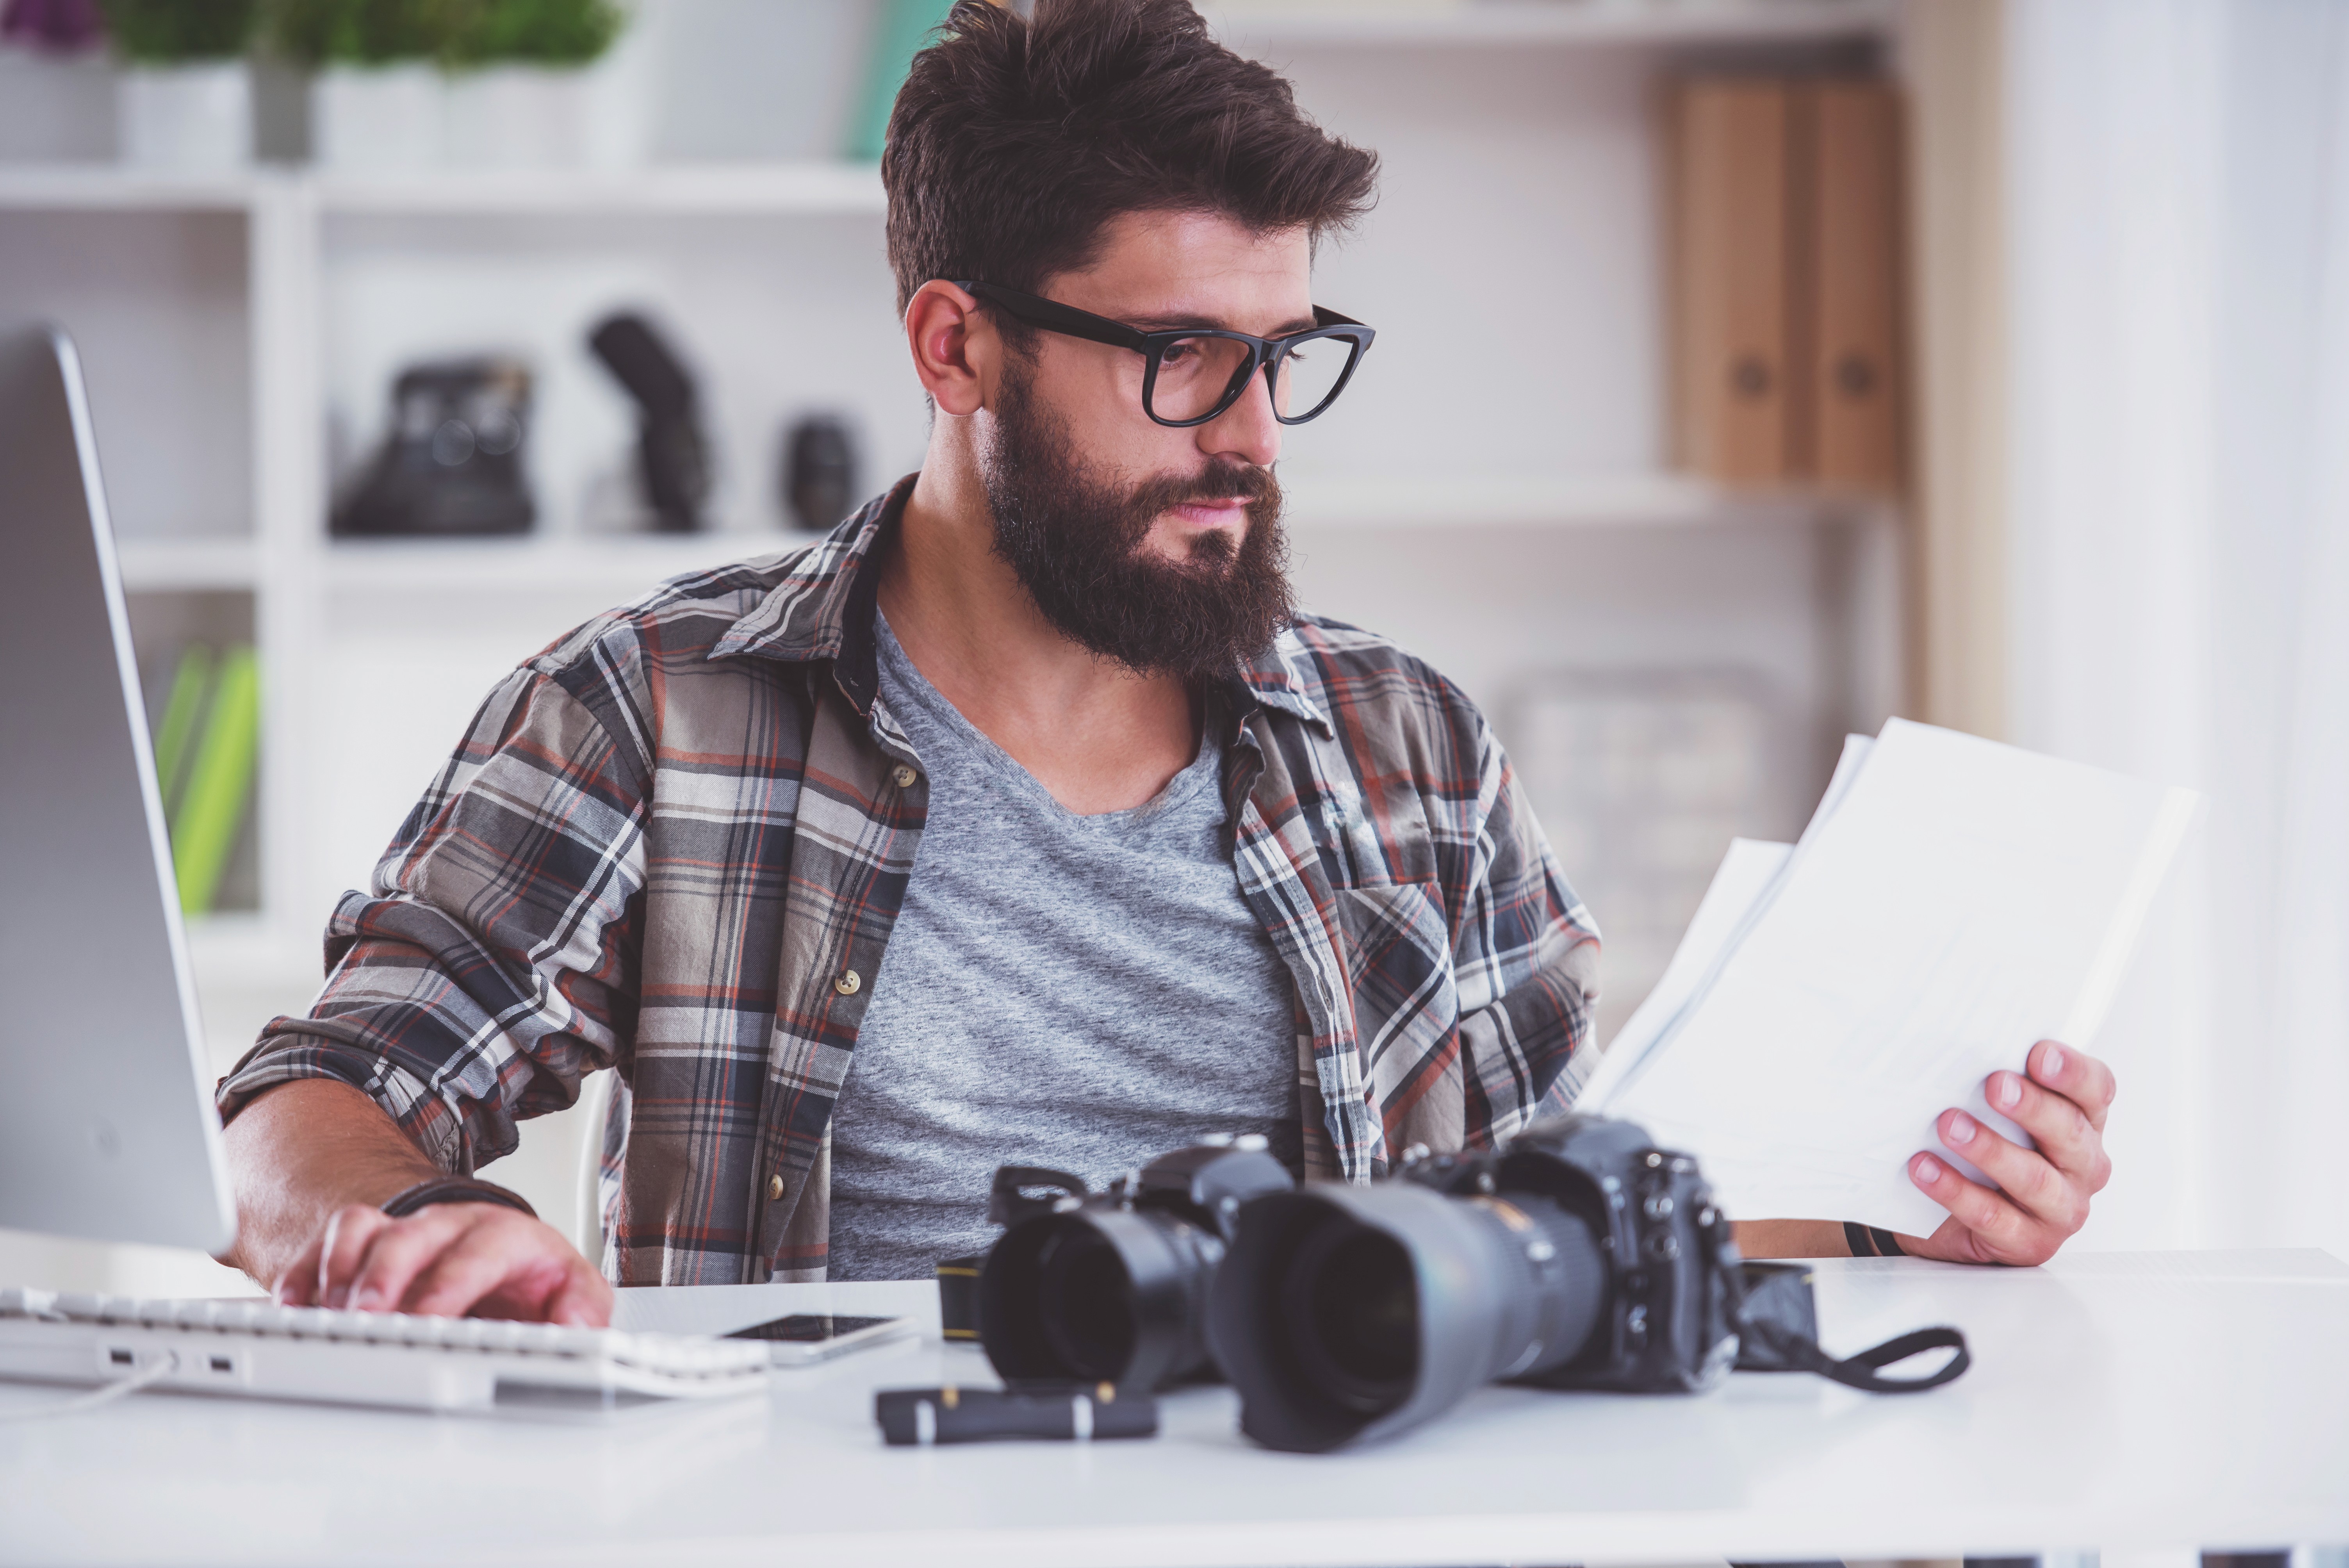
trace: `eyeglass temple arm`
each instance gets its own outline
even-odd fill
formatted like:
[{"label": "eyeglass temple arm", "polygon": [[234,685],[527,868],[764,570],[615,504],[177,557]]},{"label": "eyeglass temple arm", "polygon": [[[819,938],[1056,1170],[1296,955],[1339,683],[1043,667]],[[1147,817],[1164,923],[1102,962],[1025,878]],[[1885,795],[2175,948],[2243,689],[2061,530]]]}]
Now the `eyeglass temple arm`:
[{"label": "eyeglass temple arm", "polygon": [[1147,349],[1144,335],[1113,321],[1056,302],[976,281],[951,280],[960,288],[981,301],[1002,308],[1018,319],[1069,335],[1140,352]]}]

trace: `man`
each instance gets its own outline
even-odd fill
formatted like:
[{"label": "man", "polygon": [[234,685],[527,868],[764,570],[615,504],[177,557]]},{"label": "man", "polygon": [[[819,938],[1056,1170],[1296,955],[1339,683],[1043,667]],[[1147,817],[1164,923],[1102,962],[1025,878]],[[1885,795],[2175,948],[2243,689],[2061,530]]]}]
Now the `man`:
[{"label": "man", "polygon": [[[240,1263],[291,1302],[603,1323],[620,1284],[911,1276],[985,1240],[979,1200],[996,1161],[1029,1158],[1102,1178],[1211,1131],[1261,1132],[1301,1175],[1368,1181],[1408,1149],[1488,1142],[1569,1101],[1585,1074],[1598,935],[1558,871],[1481,715],[1442,677],[1378,637],[1291,609],[1274,473],[1285,426],[1321,414],[1357,370],[1372,334],[1312,302],[1312,249],[1369,206],[1376,160],[1304,120],[1281,78],[1218,47],[1182,0],[1040,0],[1032,20],[965,0],[900,93],[883,170],[906,346],[936,414],[925,465],[812,549],[678,581],[565,636],[501,684],[378,868],[372,895],[347,894],[329,929],[333,972],[310,1018],[276,1021],[219,1091],[241,1203]],[[1976,1261],[2039,1261],[2078,1226],[2106,1171],[2099,1136],[2111,1078],[2091,1059],[2046,1045],[1990,1092],[2040,1143],[2023,1150],[1950,1111],[1941,1136],[2002,1184],[1993,1193],[1920,1154],[1911,1174],[1953,1217],[1904,1251]],[[584,1074],[609,1066],[623,1083],[607,1133],[609,1242],[602,1273],[471,1169],[513,1147],[515,1119],[571,1104]],[[1782,1221],[1744,1230],[1754,1252],[1843,1253],[1837,1226]]]}]

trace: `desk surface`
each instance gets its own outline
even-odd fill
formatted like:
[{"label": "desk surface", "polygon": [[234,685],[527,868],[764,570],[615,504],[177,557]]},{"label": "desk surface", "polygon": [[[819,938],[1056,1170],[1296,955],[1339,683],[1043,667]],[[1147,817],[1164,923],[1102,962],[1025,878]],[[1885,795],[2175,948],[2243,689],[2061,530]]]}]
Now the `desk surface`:
[{"label": "desk surface", "polygon": [[[1167,1398],[1158,1441],[885,1449],[870,1416],[874,1387],[992,1381],[978,1351],[926,1337],[779,1378],[769,1397],[571,1424],[421,1416],[144,1394],[82,1417],[0,1425],[0,1561],[54,1563],[846,1563],[875,1565],[1613,1563],[1702,1558],[1913,1557],[2057,1549],[2127,1550],[2349,1542],[2349,1268],[2319,1252],[2078,1255],[2037,1271],[1994,1271],[1882,1259],[1822,1264],[1817,1284],[1827,1346],[1845,1353],[1902,1328],[1953,1321],[1972,1339],[1975,1370],[1946,1389],[1915,1398],[1865,1397],[1806,1377],[1740,1375],[1709,1397],[1618,1397],[1487,1388],[1449,1418],[1377,1448],[1315,1457],[1266,1453],[1237,1435],[1235,1396],[1210,1387]],[[790,1310],[919,1312],[935,1331],[935,1294],[926,1284],[721,1287],[623,1293],[622,1326],[720,1331]],[[0,1385],[0,1408],[57,1398],[57,1390]]]}]

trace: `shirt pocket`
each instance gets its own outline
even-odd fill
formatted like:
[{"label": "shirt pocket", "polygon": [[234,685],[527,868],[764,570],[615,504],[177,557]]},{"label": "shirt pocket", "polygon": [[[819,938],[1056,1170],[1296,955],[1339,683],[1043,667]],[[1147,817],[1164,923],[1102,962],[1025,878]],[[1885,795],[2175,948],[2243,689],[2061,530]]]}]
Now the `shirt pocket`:
[{"label": "shirt pocket", "polygon": [[[1449,928],[1438,883],[1431,881],[1335,889],[1335,914],[1345,945],[1344,959],[1359,1041],[1374,1082],[1388,1088],[1413,1072],[1423,1059],[1445,1048],[1458,1017]],[[1387,1060],[1401,1047],[1405,1061]]]}]

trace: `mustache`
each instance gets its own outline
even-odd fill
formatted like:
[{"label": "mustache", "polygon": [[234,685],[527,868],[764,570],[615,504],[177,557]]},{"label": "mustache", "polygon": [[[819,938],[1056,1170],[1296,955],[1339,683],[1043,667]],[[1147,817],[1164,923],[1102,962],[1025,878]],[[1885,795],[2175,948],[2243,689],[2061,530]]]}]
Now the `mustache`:
[{"label": "mustache", "polygon": [[1250,464],[1216,462],[1195,476],[1160,475],[1135,487],[1130,502],[1134,515],[1146,521],[1175,505],[1192,501],[1219,500],[1234,497],[1246,498],[1252,505],[1279,500],[1280,487],[1271,469]]}]

